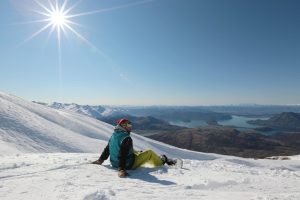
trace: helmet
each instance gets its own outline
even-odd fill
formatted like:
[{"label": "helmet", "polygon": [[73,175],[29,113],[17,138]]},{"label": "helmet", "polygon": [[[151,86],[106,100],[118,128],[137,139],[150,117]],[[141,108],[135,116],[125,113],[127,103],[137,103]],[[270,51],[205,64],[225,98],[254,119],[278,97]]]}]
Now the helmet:
[{"label": "helmet", "polygon": [[131,122],[127,119],[121,118],[123,119],[119,119],[117,122],[117,124],[126,129],[127,131],[127,128],[131,128]]}]

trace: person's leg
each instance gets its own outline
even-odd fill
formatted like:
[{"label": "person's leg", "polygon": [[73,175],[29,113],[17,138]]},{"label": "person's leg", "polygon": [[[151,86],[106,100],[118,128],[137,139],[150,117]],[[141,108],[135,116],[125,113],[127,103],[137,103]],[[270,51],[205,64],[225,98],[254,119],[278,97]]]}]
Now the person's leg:
[{"label": "person's leg", "polygon": [[154,167],[161,166],[163,165],[163,161],[161,159],[156,153],[151,150],[147,150],[140,153],[134,154],[136,155],[134,163],[132,167],[132,169],[135,169],[146,163],[152,164]]}]

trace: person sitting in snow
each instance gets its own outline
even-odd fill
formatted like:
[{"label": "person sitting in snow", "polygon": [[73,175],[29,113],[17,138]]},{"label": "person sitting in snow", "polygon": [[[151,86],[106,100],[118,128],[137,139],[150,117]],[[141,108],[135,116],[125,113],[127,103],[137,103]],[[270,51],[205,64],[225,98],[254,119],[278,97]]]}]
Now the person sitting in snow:
[{"label": "person sitting in snow", "polygon": [[133,142],[130,136],[130,132],[132,131],[132,125],[130,121],[126,119],[121,119],[117,121],[117,124],[107,146],[106,146],[98,160],[91,163],[93,164],[97,164],[101,165],[110,155],[110,160],[111,164],[114,168],[118,168],[118,177],[125,177],[129,174],[125,171],[131,169],[135,169],[146,163],[152,164],[155,167],[164,165],[166,163],[169,165],[175,165],[177,161],[169,159],[164,155],[158,156],[155,152],[151,150],[139,151],[135,151],[133,148]]}]

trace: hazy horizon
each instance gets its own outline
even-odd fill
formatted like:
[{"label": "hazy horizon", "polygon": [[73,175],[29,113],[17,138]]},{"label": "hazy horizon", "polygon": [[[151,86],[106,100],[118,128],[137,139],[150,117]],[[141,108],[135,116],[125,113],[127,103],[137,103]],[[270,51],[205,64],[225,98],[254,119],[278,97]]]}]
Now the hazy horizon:
[{"label": "hazy horizon", "polygon": [[242,107],[269,106],[300,106],[300,104],[257,104],[253,103],[233,104],[212,104],[192,105],[188,105],[180,104],[182,105],[162,104],[150,104],[146,105],[138,104],[90,104],[74,102],[62,102],[54,101],[46,102],[34,100],[30,100],[30,101],[38,103],[42,103],[51,104],[55,103],[68,104],[74,104],[82,106],[86,105],[91,106],[102,106],[123,107],[121,106],[128,107],[209,107],[218,106],[223,107],[221,106],[230,107]]}]

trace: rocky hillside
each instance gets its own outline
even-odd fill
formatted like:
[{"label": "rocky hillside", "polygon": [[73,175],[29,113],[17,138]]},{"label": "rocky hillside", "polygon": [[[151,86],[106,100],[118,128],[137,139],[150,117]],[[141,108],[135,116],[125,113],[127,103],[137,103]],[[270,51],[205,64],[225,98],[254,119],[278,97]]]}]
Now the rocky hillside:
[{"label": "rocky hillside", "polygon": [[300,131],[300,113],[289,112],[285,112],[278,115],[276,115],[267,120],[256,120],[250,121],[247,123],[259,125],[272,128],[281,130],[286,131]]},{"label": "rocky hillside", "polygon": [[282,155],[294,155],[300,153],[300,134],[291,134],[287,136],[280,135],[268,136],[263,135],[253,132],[241,132],[232,128],[220,126],[209,126],[204,128],[192,129],[188,129],[173,131],[166,131],[162,133],[150,136],[150,138],[170,144],[178,147],[196,151],[238,156],[256,158],[264,158],[269,156]]}]

